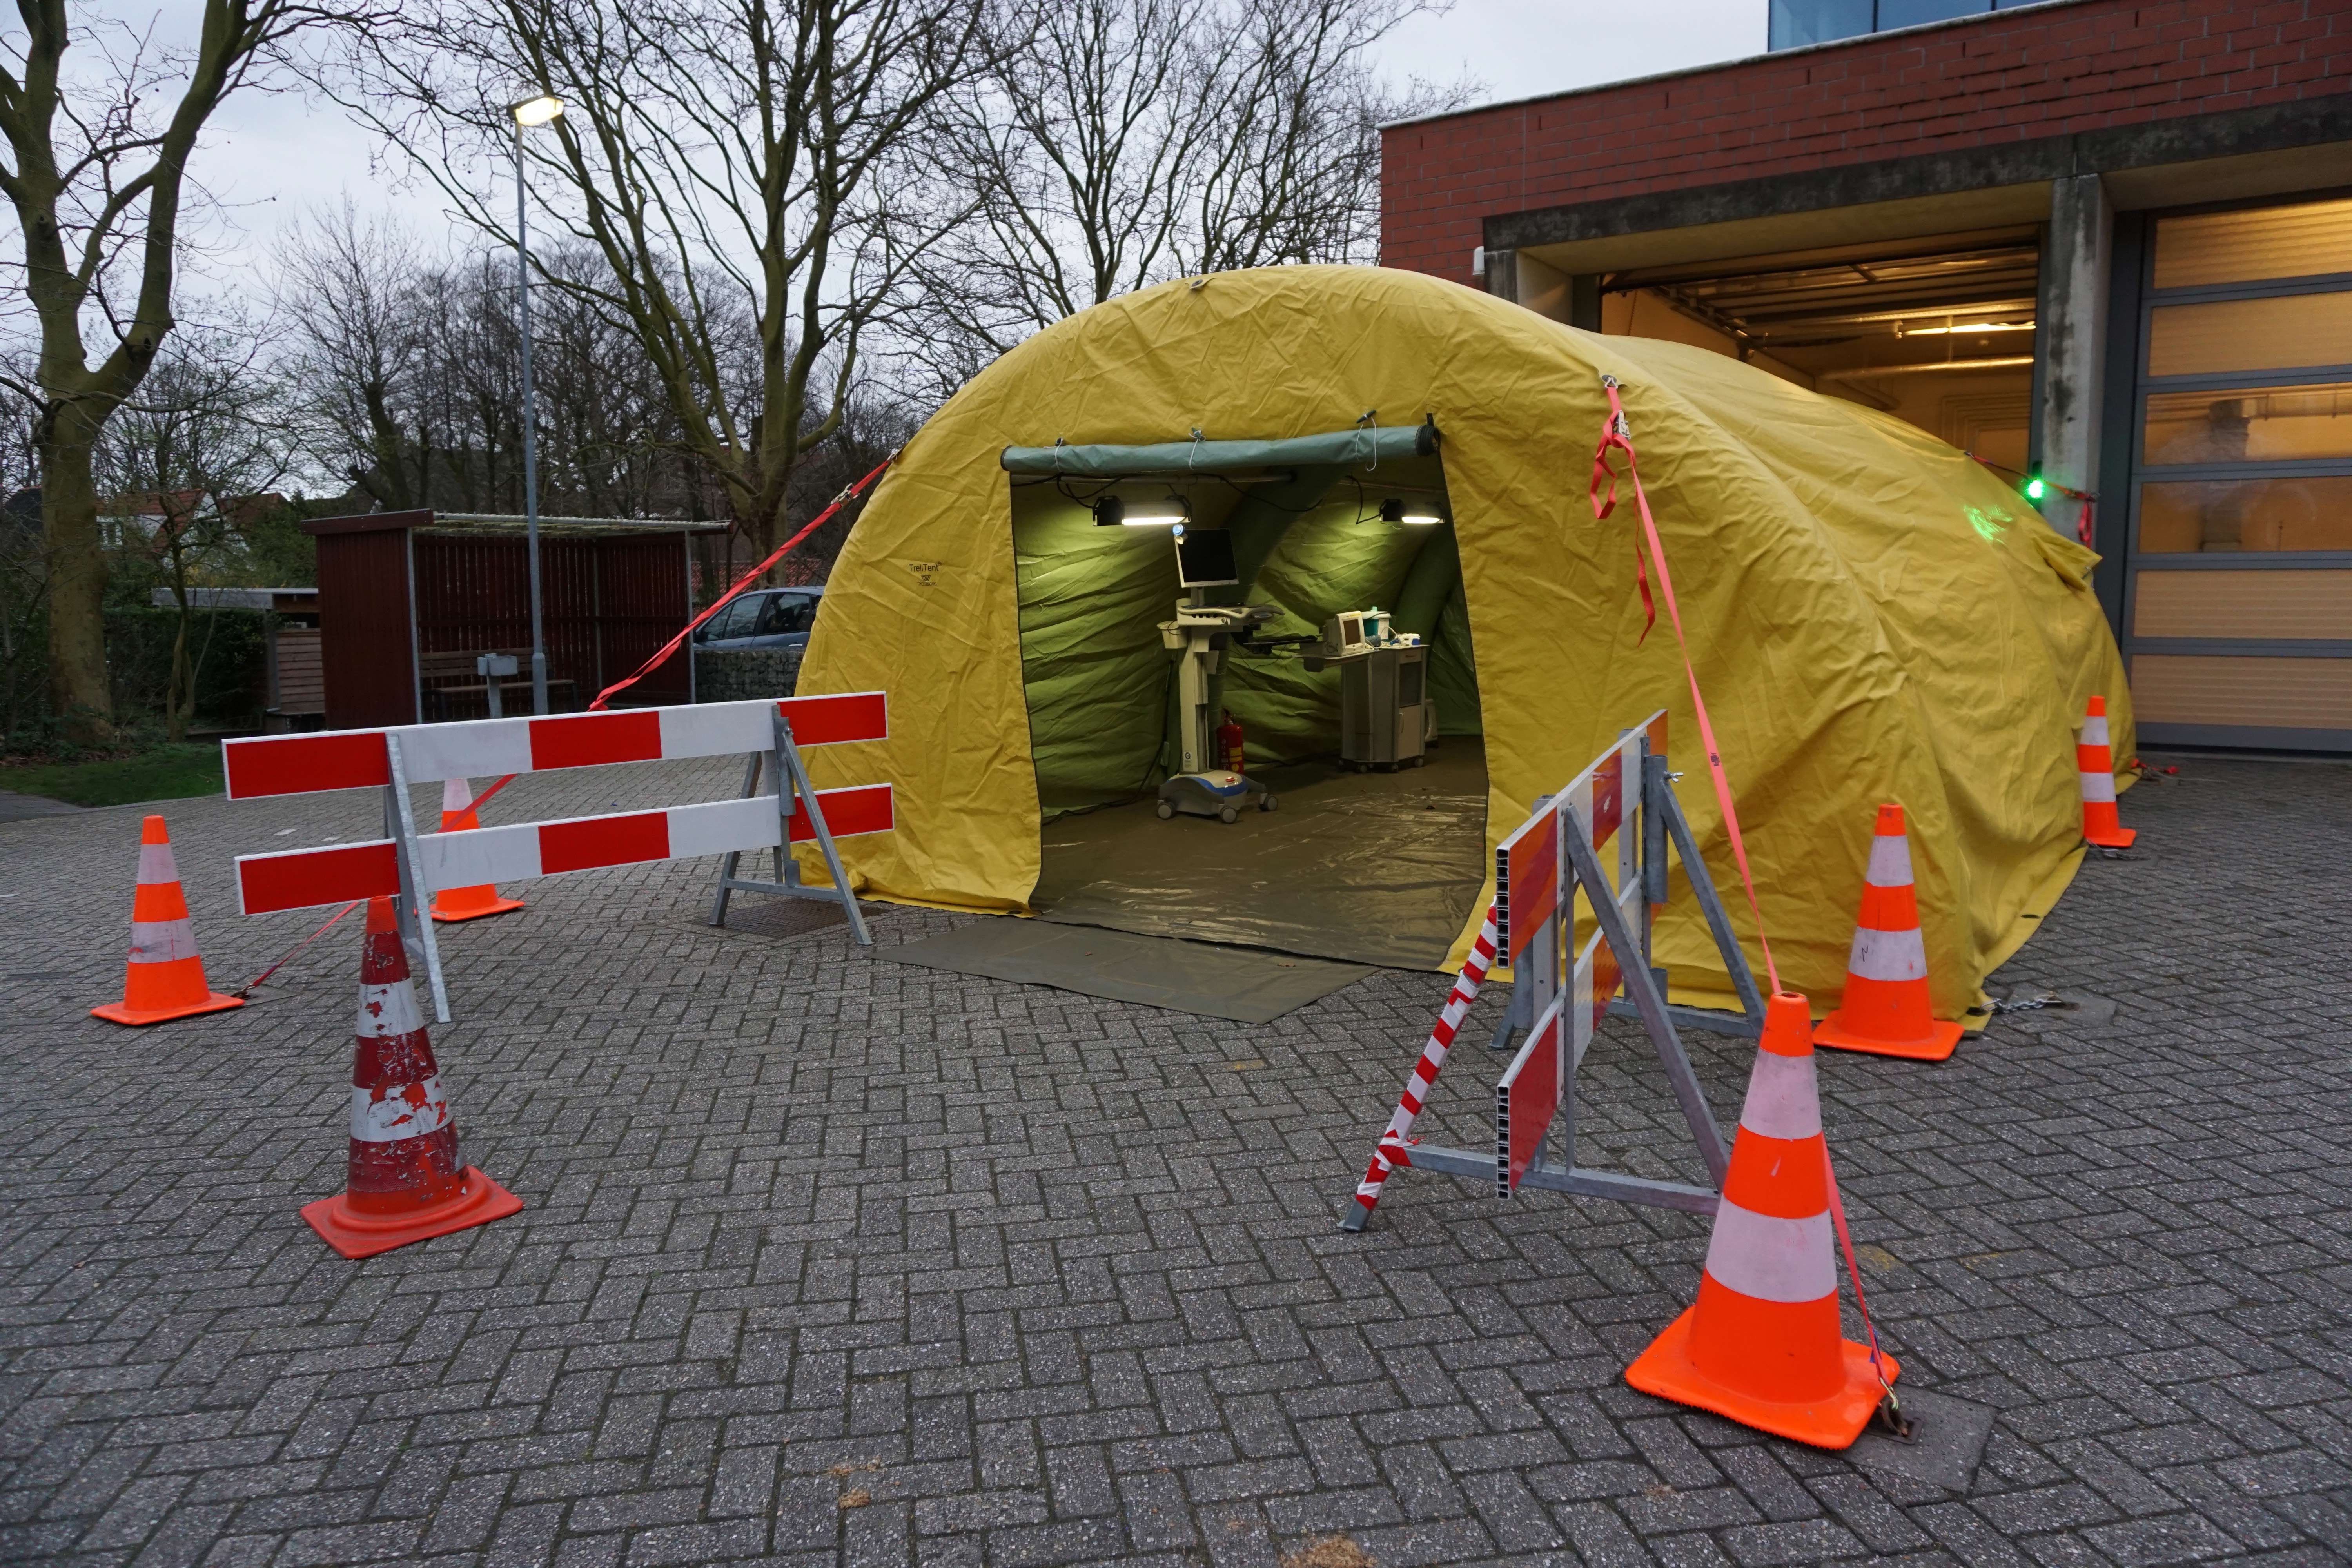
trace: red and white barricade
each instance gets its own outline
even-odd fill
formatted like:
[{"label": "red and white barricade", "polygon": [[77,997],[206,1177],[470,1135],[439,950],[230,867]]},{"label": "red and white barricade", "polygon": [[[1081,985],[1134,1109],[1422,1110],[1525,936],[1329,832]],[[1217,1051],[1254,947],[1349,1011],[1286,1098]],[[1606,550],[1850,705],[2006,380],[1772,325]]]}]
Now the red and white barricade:
[{"label": "red and white barricade", "polygon": [[[712,854],[726,856],[712,924],[722,921],[729,891],[750,890],[839,901],[856,942],[871,942],[833,840],[893,827],[893,787],[887,783],[815,791],[799,755],[806,746],[887,739],[887,700],[875,692],[231,740],[223,744],[228,796],[236,800],[369,787],[383,791],[385,836],[379,840],[239,857],[236,867],[243,912],[257,914],[380,896],[397,896],[404,937],[422,950],[438,1020],[448,1021],[446,994],[432,924],[418,912],[433,893],[446,889]],[[742,797],[629,813],[419,835],[407,788],[413,782],[748,753]],[[789,847],[809,841],[823,849],[834,886],[819,889],[798,883]],[[740,853],[764,849],[777,855],[778,881],[755,883],[733,876]],[[772,793],[753,793],[764,766]]]},{"label": "red and white barricade", "polygon": [[[1369,1220],[1386,1173],[1405,1164],[1491,1182],[1501,1197],[1529,1186],[1713,1214],[1717,1189],[1586,1168],[1576,1164],[1576,1074],[1601,1017],[1620,1009],[1643,1020],[1683,1111],[1701,1162],[1718,1187],[1727,1163],[1727,1147],[1677,1033],[1678,1022],[1752,1033],[1761,1019],[1761,1000],[1673,792],[1665,753],[1666,717],[1661,712],[1630,731],[1497,846],[1493,956],[1513,967],[1513,997],[1498,1041],[1523,1026],[1525,1040],[1496,1085],[1493,1152],[1412,1144],[1392,1121],[1342,1223],[1357,1231]],[[1666,1005],[1666,973],[1651,963],[1654,912],[1665,903],[1670,837],[1748,1014],[1738,1020]],[[1405,1095],[1415,1113],[1426,1100],[1436,1076],[1425,1050]],[[1446,1016],[1458,1027],[1459,985]]]}]

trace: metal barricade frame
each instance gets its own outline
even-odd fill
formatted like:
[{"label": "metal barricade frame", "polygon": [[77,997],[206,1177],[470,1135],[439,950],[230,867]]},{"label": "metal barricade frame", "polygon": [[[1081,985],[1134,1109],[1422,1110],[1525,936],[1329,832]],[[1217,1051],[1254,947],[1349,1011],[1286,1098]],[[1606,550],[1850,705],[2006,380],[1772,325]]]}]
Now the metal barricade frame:
[{"label": "metal barricade frame", "polygon": [[[1496,847],[1495,917],[1497,958],[1513,965],[1512,996],[1493,1044],[1501,1048],[1517,1032],[1523,1042],[1496,1088],[1496,1142],[1492,1152],[1413,1143],[1399,1163],[1494,1183],[1499,1197],[1530,1187],[1712,1215],[1727,1163],[1728,1147],[1681,1040],[1680,1026],[1752,1037],[1760,1036],[1764,1003],[1674,791],[1665,742],[1666,715],[1661,710],[1621,738],[1556,795],[1538,798],[1535,811]],[[1651,1041],[1713,1187],[1584,1167],[1577,1163],[1577,1074],[1601,1016],[1636,1016]],[[1654,962],[1654,919],[1668,899],[1668,845],[1678,857],[1744,1009],[1735,1016],[1667,1004],[1667,972]],[[1571,957],[1581,892],[1595,930]],[[1360,1231],[1371,1210],[1351,1202],[1342,1228]]]}]

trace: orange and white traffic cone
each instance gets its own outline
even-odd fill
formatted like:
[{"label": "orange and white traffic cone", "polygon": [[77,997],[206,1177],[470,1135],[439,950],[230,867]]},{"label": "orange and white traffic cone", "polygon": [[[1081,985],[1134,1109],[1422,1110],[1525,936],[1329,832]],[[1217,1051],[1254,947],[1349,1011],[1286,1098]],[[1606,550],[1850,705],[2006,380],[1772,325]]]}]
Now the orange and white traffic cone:
[{"label": "orange and white traffic cone", "polygon": [[90,1009],[93,1016],[123,1025],[141,1026],[243,1006],[242,998],[210,993],[163,816],[152,815],[143,819],[131,937],[123,1001]]},{"label": "orange and white traffic cone", "polygon": [[1675,1320],[1626,1371],[1627,1383],[1644,1393],[1710,1411],[1759,1430],[1825,1448],[1843,1449],[1853,1443],[1901,1370],[1892,1356],[1880,1355],[1842,1337],[1826,1147],[1822,1130],[1807,1000],[1785,991],[1771,997],[1695,1305]]},{"label": "orange and white traffic cone", "polygon": [[[493,885],[485,884],[443,890],[436,894],[429,911],[434,920],[446,922],[464,921],[523,909],[524,900],[501,898]],[[473,830],[480,827],[469,779],[453,778],[446,781],[440,826],[441,833]]]},{"label": "orange and white traffic cone", "polygon": [[2077,747],[2077,761],[2084,815],[2084,838],[2094,847],[2125,848],[2135,843],[2137,831],[2119,826],[2111,748],[2104,695],[2091,696]]},{"label": "orange and white traffic cone", "polygon": [[522,1201],[458,1156],[457,1132],[411,984],[408,963],[390,898],[371,899],[363,946],[352,1082],[347,1188],[343,1194],[303,1206],[302,1217],[344,1258],[360,1258],[510,1215],[522,1208]]},{"label": "orange and white traffic cone", "polygon": [[1841,1005],[1811,1033],[1814,1045],[1921,1060],[1944,1060],[1952,1055],[1964,1029],[1959,1023],[1937,1021],[1932,1015],[1924,939],[1920,925],[1902,805],[1881,805]]}]

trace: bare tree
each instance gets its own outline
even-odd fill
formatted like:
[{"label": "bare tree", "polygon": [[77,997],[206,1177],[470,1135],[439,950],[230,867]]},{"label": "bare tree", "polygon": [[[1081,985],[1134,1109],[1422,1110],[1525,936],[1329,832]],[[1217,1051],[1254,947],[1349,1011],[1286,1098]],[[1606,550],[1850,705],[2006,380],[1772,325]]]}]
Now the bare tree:
[{"label": "bare tree", "polygon": [[314,389],[310,410],[321,424],[313,447],[331,455],[331,465],[390,510],[421,506],[429,483],[404,405],[435,336],[416,294],[425,268],[414,243],[389,224],[362,223],[348,198],[339,211],[316,214],[293,237],[281,258],[283,292],[307,379]]},{"label": "bare tree", "polygon": [[509,245],[514,239],[503,175],[517,133],[507,105],[529,93],[555,94],[568,105],[562,118],[522,142],[544,210],[604,259],[598,276],[537,269],[551,287],[593,302],[633,337],[671,406],[680,444],[718,478],[733,517],[761,550],[772,544],[796,465],[838,427],[857,378],[864,336],[891,309],[907,260],[932,237],[908,226],[894,191],[914,177],[908,137],[939,95],[967,78],[988,52],[993,11],[966,0],[415,0],[397,25],[361,38],[338,91],[350,107],[393,140],[482,232]]},{"label": "bare tree", "polygon": [[1463,102],[1470,87],[1386,89],[1370,68],[1370,50],[1405,17],[1432,7],[1423,0],[1071,0],[1042,7],[1024,47],[1006,51],[988,72],[943,97],[929,125],[942,191],[976,203],[975,217],[913,262],[922,293],[910,350],[949,389],[1031,332],[1076,310],[1174,276],[1286,262],[1372,260],[1377,242],[1380,122]]},{"label": "bare tree", "polygon": [[[515,513],[522,509],[519,334],[511,260],[487,251],[432,261],[394,225],[360,225],[348,211],[316,216],[290,245],[283,266],[295,354],[309,393],[307,446],[314,466],[343,477],[383,508]],[[541,504],[551,515],[709,517],[724,501],[687,445],[660,381],[635,338],[593,296],[610,282],[600,251],[575,239],[560,239],[539,258],[551,276],[583,280],[586,289],[547,290],[534,317]]]},{"label": "bare tree", "polygon": [[1216,131],[1209,139],[1210,155],[1192,179],[1183,271],[1196,273],[1287,263],[1371,261],[1376,258],[1379,214],[1379,125],[1461,106],[1475,90],[1470,82],[1437,87],[1416,79],[1402,91],[1389,90],[1370,65],[1371,47],[1408,16],[1436,8],[1429,0],[1238,0],[1213,43],[1200,49],[1200,67],[1211,84],[1203,90]]},{"label": "bare tree", "polygon": [[950,330],[924,335],[934,365],[950,387],[1037,327],[1166,275],[1175,268],[1184,209],[1182,188],[1214,132],[1200,49],[1185,19],[1199,13],[1178,0],[1073,0],[1042,9],[1023,47],[1007,50],[989,71],[943,96],[930,127],[943,192],[977,194],[972,219],[913,263],[931,313]]},{"label": "bare tree", "polygon": [[33,381],[30,363],[0,363],[0,745],[11,749],[39,733],[47,710],[46,639],[47,574],[37,500],[38,463],[34,438],[39,405],[18,390]]},{"label": "bare tree", "polygon": [[0,37],[0,134],[7,144],[0,182],[20,225],[23,296],[35,316],[39,345],[31,384],[18,388],[35,400],[47,574],[48,637],[54,707],[73,741],[105,744],[113,733],[101,615],[105,571],[99,538],[91,457],[106,423],[140,385],[174,324],[173,304],[191,160],[208,119],[227,96],[251,84],[299,30],[329,18],[328,11],[291,0],[203,0],[196,44],[186,51],[157,47],[150,37],[70,16],[66,0],[18,0],[18,28]]},{"label": "bare tree", "polygon": [[150,371],[135,397],[120,405],[102,433],[93,468],[116,511],[129,513],[136,501],[155,520],[151,532],[129,528],[121,545],[151,555],[161,567],[176,605],[177,622],[164,696],[169,739],[183,741],[194,710],[198,681],[218,616],[206,616],[203,640],[197,641],[194,585],[242,543],[237,524],[245,508],[290,471],[297,449],[281,383],[261,362],[262,331],[183,327]]}]

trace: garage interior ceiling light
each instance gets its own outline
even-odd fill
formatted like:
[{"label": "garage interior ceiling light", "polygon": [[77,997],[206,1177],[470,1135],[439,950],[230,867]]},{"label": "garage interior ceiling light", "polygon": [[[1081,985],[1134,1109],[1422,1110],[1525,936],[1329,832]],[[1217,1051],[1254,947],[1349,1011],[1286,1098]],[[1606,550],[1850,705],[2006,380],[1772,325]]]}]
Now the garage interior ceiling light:
[{"label": "garage interior ceiling light", "polygon": [[2022,321],[1983,321],[1951,323],[1939,326],[1912,326],[1899,321],[1894,324],[1894,332],[1896,337],[1914,336],[1953,335],[2035,331],[2036,322],[2029,320]]}]

